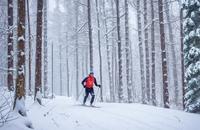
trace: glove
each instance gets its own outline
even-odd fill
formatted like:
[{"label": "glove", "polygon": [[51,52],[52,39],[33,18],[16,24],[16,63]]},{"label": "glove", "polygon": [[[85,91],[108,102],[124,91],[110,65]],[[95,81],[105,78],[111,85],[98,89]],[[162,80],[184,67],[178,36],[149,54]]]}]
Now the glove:
[{"label": "glove", "polygon": [[101,85],[98,85],[99,88],[101,88]]}]

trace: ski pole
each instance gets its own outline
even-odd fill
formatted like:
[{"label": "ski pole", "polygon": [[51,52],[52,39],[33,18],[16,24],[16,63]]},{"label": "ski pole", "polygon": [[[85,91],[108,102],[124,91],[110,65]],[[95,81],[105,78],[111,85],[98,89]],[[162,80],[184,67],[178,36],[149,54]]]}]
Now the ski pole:
[{"label": "ski pole", "polygon": [[99,89],[101,88],[98,88],[96,96],[94,103],[95,105],[96,103],[96,101],[99,94]]},{"label": "ski pole", "polygon": [[78,96],[77,100],[78,100],[84,89],[83,87],[82,89]]}]

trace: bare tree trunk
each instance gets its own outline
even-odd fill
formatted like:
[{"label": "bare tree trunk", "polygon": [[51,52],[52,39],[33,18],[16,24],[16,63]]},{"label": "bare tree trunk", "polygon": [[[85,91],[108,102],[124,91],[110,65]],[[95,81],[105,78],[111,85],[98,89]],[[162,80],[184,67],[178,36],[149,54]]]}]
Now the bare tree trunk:
[{"label": "bare tree trunk", "polygon": [[34,99],[38,101],[39,104],[41,104],[41,84],[42,86],[41,79],[42,81],[41,77],[42,59],[42,23],[43,7],[43,0],[38,0],[37,3],[37,26],[36,31],[37,35],[36,40],[36,64],[35,77],[36,75],[35,80],[35,97]]},{"label": "bare tree trunk", "polygon": [[185,102],[184,98],[185,92],[185,74],[184,59],[184,45],[183,40],[184,36],[183,31],[183,10],[181,6],[181,1],[179,2],[180,10],[180,35],[181,49],[181,66],[182,74],[181,72],[182,82],[182,99],[183,111],[185,108]]},{"label": "bare tree trunk", "polygon": [[107,56],[108,70],[109,82],[110,96],[110,101],[113,101],[112,97],[113,98],[112,94],[113,96],[112,92],[113,94],[113,84],[112,79],[111,64],[110,52],[110,48],[109,45],[110,47],[109,43],[108,30],[108,25],[106,17],[106,8],[105,10],[106,6],[106,1],[104,0],[103,3],[103,9],[104,17],[105,31],[106,44]]},{"label": "bare tree trunk", "polygon": [[155,69],[155,22],[154,17],[155,19],[154,14],[154,3],[155,2],[151,1],[151,18],[152,22],[151,29],[151,46],[152,60],[151,58],[152,66],[151,64],[152,72],[151,82],[152,94],[152,103],[155,107],[157,102],[156,99],[156,95],[155,80],[155,72],[156,74]]},{"label": "bare tree trunk", "polygon": [[28,44],[29,42],[29,52],[28,50],[29,54],[29,95],[32,95],[32,80],[31,76],[32,72],[31,69],[32,71],[31,67],[32,69],[31,65],[33,64],[31,64],[32,60],[32,48],[31,39],[32,41],[31,37],[31,33],[30,20],[29,8],[30,8],[29,4],[29,0],[27,0],[27,4],[26,2],[27,6],[27,15],[28,19],[27,17],[28,21],[28,33],[29,37],[28,40],[29,38]]},{"label": "bare tree trunk", "polygon": [[52,93],[52,100],[54,97],[54,64],[53,66],[54,62],[54,56],[53,43],[52,44],[51,48],[52,50],[52,58],[51,56],[52,60],[51,58],[52,62],[51,64],[52,74],[52,78],[51,76],[52,80],[51,78],[52,82],[52,89],[51,87]]},{"label": "bare tree trunk", "polygon": [[138,27],[138,31],[139,47],[140,63],[140,69],[141,77],[141,81],[142,97],[142,103],[145,104],[146,104],[145,97],[145,83],[144,68],[144,54],[143,50],[142,37],[142,31],[141,16],[140,1],[141,0],[137,0],[137,18],[138,22],[137,20]]},{"label": "bare tree trunk", "polygon": [[[15,94],[14,109],[19,109],[17,110],[22,116],[26,116],[25,104],[24,100],[25,94],[25,72],[24,74],[25,68],[25,0],[18,0],[18,37],[17,35],[18,39],[17,48],[18,52],[17,71],[16,88]],[[20,108],[15,107],[19,105],[18,103],[21,103],[19,104],[24,106]]]},{"label": "bare tree trunk", "polygon": [[63,95],[63,91],[62,80],[62,53],[61,55],[62,48],[61,47],[63,46],[59,45],[59,52],[60,66],[60,95],[62,96]]},{"label": "bare tree trunk", "polygon": [[92,1],[88,0],[87,1],[88,6],[87,4],[88,8],[88,22],[89,36],[89,45],[90,59],[90,71],[93,72],[93,49],[92,34],[91,19],[91,7],[90,2]]},{"label": "bare tree trunk", "polygon": [[131,60],[131,51],[129,37],[129,15],[128,0],[123,1],[125,2],[125,35],[126,51],[126,73],[127,85],[128,101],[130,103],[131,103],[133,98],[132,97],[132,77],[131,79],[132,68],[130,60]]},{"label": "bare tree trunk", "polygon": [[148,37],[148,30],[147,23],[148,25],[147,12],[147,0],[144,0],[144,35],[145,51],[146,67],[146,100],[148,104],[150,101],[150,67],[149,56],[149,52]]},{"label": "bare tree trunk", "polygon": [[160,33],[160,39],[161,47],[162,63],[162,68],[163,84],[163,98],[164,106],[165,108],[169,108],[169,99],[168,84],[168,79],[167,64],[166,54],[165,43],[164,23],[163,14],[163,2],[162,0],[158,0],[159,16]]},{"label": "bare tree trunk", "polygon": [[[112,82],[113,86],[113,89],[111,94],[113,102],[115,102],[115,90],[117,85],[116,84],[117,81],[116,80],[117,75],[116,77],[117,71],[115,70],[117,70],[115,66],[117,66],[116,57],[116,44],[114,39],[115,37],[115,33],[113,30],[111,36],[112,34],[112,80],[113,84]],[[115,16],[116,12],[115,14],[114,3],[114,2],[115,1],[111,0],[111,4],[112,16]],[[112,21],[112,27],[116,26],[115,25],[115,18],[113,18]]]},{"label": "bare tree trunk", "polygon": [[79,53],[78,55],[79,48],[78,50],[79,46],[79,43],[78,45],[79,40],[78,31],[78,27],[79,13],[79,6],[76,2],[75,9],[75,22],[76,20],[75,24],[76,22],[75,29],[76,33],[75,37],[76,51],[76,100],[78,100],[79,96]]},{"label": "bare tree trunk", "polygon": [[66,66],[67,80],[67,97],[70,97],[70,93],[69,84],[69,64],[68,51],[68,33],[66,33],[66,39],[67,43],[66,46],[67,44],[66,49]]},{"label": "bare tree trunk", "polygon": [[177,70],[177,66],[176,62],[177,62],[176,58],[175,45],[173,34],[173,30],[171,22],[170,24],[171,19],[170,21],[169,6],[169,2],[171,1],[167,0],[166,5],[165,3],[166,7],[166,11],[165,11],[166,13],[169,32],[168,31],[169,35],[169,39],[171,47],[171,54],[173,65],[172,64],[173,72],[173,77],[175,92],[174,90],[175,94],[175,98],[174,96],[175,100],[175,104],[178,105],[178,99],[179,95],[178,86],[178,79]]},{"label": "bare tree trunk", "polygon": [[8,41],[7,39],[8,45],[8,58],[7,56],[8,64],[8,70],[7,81],[8,89],[9,91],[13,91],[14,90],[13,75],[13,54],[14,56],[13,49],[13,0],[8,0]]},{"label": "bare tree trunk", "polygon": [[103,102],[103,95],[102,80],[102,61],[101,46],[101,36],[100,31],[101,25],[100,27],[99,13],[99,9],[98,0],[95,0],[96,4],[96,10],[97,16],[97,20],[98,34],[98,38],[99,52],[100,66],[99,65],[100,71],[100,82],[101,86],[100,95],[101,102]]},{"label": "bare tree trunk", "polygon": [[48,85],[48,58],[47,60],[48,54],[48,50],[47,41],[48,43],[47,38],[47,6],[48,0],[44,0],[44,97],[47,97],[48,95],[48,88],[49,90]]},{"label": "bare tree trunk", "polygon": [[118,42],[117,40],[118,46],[118,55],[119,69],[118,67],[119,71],[119,81],[118,94],[119,102],[122,102],[123,100],[123,81],[122,77],[123,79],[122,72],[122,50],[121,45],[122,47],[121,43],[120,28],[120,15],[119,4],[119,0],[116,0],[116,5],[117,19],[116,18],[117,22],[117,36]]}]

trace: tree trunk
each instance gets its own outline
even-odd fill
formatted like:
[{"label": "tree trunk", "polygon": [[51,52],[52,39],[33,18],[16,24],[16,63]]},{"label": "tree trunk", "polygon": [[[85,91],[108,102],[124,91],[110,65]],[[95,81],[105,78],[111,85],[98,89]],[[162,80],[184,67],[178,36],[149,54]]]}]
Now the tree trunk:
[{"label": "tree trunk", "polygon": [[116,5],[117,19],[116,18],[117,22],[117,38],[118,42],[117,40],[118,46],[118,55],[119,69],[118,67],[119,71],[119,81],[118,94],[119,102],[122,102],[123,100],[123,81],[122,77],[123,79],[122,70],[122,49],[121,45],[122,47],[121,42],[120,27],[120,15],[119,4],[119,0],[116,0]]},{"label": "tree trunk", "polygon": [[48,85],[48,61],[47,56],[48,58],[48,50],[47,41],[48,43],[47,38],[47,8],[48,0],[44,0],[44,97],[47,97],[48,95],[48,88],[49,90]]},{"label": "tree trunk", "polygon": [[[115,33],[113,30],[111,36],[112,34],[112,79],[113,89],[111,93],[112,95],[111,94],[113,102],[115,102],[115,90],[117,85],[116,84],[117,80],[116,79],[117,75],[116,77],[117,71],[115,70],[117,70],[115,66],[117,66],[116,57],[116,43],[114,39],[115,37]],[[114,16],[115,16],[116,13],[115,12],[114,6],[114,2],[115,1],[111,0],[111,4],[112,16]],[[115,25],[115,18],[113,17],[112,20],[112,27],[116,26]]]},{"label": "tree trunk", "polygon": [[8,64],[8,70],[7,81],[8,89],[9,91],[13,91],[14,90],[13,75],[13,54],[14,56],[13,49],[13,0],[8,0],[8,40],[7,38],[8,46],[8,58],[7,56]]},{"label": "tree trunk", "polygon": [[37,23],[36,34],[37,32],[36,37],[36,62],[35,79],[35,97],[34,99],[38,101],[39,104],[41,104],[41,78],[42,58],[42,22],[43,18],[42,20],[43,10],[43,0],[38,0],[37,3]]},{"label": "tree trunk", "polygon": [[178,99],[179,95],[178,86],[178,79],[177,70],[177,66],[176,62],[177,62],[176,58],[175,45],[173,34],[173,30],[172,25],[170,22],[169,6],[169,2],[171,1],[167,0],[166,5],[165,3],[166,7],[166,11],[164,12],[166,12],[168,27],[169,33],[168,31],[169,35],[169,39],[171,47],[171,53],[170,53],[172,58],[172,62],[173,66],[172,64],[173,72],[173,77],[175,92],[174,90],[175,94],[175,98],[174,96],[175,100],[175,104],[178,105]]},{"label": "tree trunk", "polygon": [[181,76],[182,82],[181,80],[182,84],[182,106],[184,111],[185,107],[185,102],[184,98],[185,92],[184,87],[185,89],[185,74],[184,59],[184,44],[183,40],[184,36],[183,31],[184,33],[183,28],[183,14],[182,1],[180,0],[177,2],[179,3],[180,15],[180,37],[181,51]]},{"label": "tree trunk", "polygon": [[[17,74],[16,85],[15,98],[14,105],[14,109],[18,109],[17,110],[22,116],[26,116],[25,104],[24,100],[25,96],[25,0],[18,0],[18,33],[17,37],[18,37],[17,49],[18,55],[17,54],[18,59],[17,64]],[[20,108],[19,108],[15,106],[22,105],[24,106]]]},{"label": "tree trunk", "polygon": [[76,20],[75,25],[75,33],[76,31],[75,38],[76,52],[76,100],[78,100],[79,96],[79,54],[78,53],[79,49],[77,48],[79,48],[79,44],[77,43],[79,43],[78,28],[78,24],[79,20],[78,22],[79,18],[79,6],[76,2],[75,9],[75,22]]},{"label": "tree trunk", "polygon": [[152,66],[151,64],[152,72],[151,82],[152,94],[152,103],[155,107],[156,105],[156,95],[155,80],[155,72],[156,74],[155,69],[155,24],[154,17],[155,19],[154,14],[154,3],[155,2],[151,1],[151,18],[152,22],[151,29],[151,48],[152,58],[151,56],[152,60],[151,58]]},{"label": "tree trunk", "polygon": [[67,80],[67,97],[70,97],[70,93],[69,84],[69,64],[68,51],[68,33],[66,33],[66,42],[67,42],[66,46],[67,44],[66,49],[66,66]]},{"label": "tree trunk", "polygon": [[142,103],[145,104],[146,104],[145,97],[145,83],[144,68],[144,54],[143,50],[142,37],[142,31],[141,16],[140,1],[141,0],[137,0],[137,17],[138,31],[139,47],[140,62],[140,66],[141,80],[142,97]]},{"label": "tree trunk", "polygon": [[60,64],[60,68],[59,66],[60,70],[60,96],[64,95],[63,94],[63,90],[62,81],[62,52],[61,54],[62,48],[61,47],[63,46],[59,45],[59,54]]},{"label": "tree trunk", "polygon": [[147,12],[147,0],[144,0],[144,35],[145,51],[146,67],[146,101],[149,105],[150,99],[150,67],[149,56],[149,52],[148,37],[148,30],[147,23],[148,25]]},{"label": "tree trunk", "polygon": [[29,54],[29,95],[32,95],[32,77],[31,79],[32,70],[31,72],[32,69],[31,64],[32,66],[31,62],[32,64],[32,48],[31,39],[32,41],[31,36],[31,29],[30,25],[31,27],[30,22],[30,16],[29,11],[30,7],[29,4],[29,0],[27,0],[27,4],[26,2],[27,6],[27,15],[28,19],[27,17],[28,21],[28,32],[29,38],[28,36],[29,42],[28,40],[29,46],[29,52],[28,50]]},{"label": "tree trunk", "polygon": [[184,87],[185,89],[185,74],[184,59],[184,48],[183,37],[184,39],[183,30],[183,10],[181,7],[180,14],[180,34],[181,48],[181,67],[182,73],[181,71],[182,83],[182,101],[183,109],[185,109],[185,102],[184,98],[185,92]]},{"label": "tree trunk", "polygon": [[89,36],[89,50],[90,54],[89,52],[90,58],[90,72],[93,72],[93,49],[92,34],[91,19],[91,7],[90,2],[92,1],[88,0],[87,0],[88,8],[88,22]]},{"label": "tree trunk", "polygon": [[102,61],[101,46],[101,38],[100,29],[101,29],[99,17],[99,9],[98,0],[95,0],[96,4],[96,10],[97,16],[97,20],[98,34],[98,41],[99,49],[98,47],[99,51],[99,56],[100,62],[99,60],[100,64],[100,67],[99,65],[100,71],[100,82],[101,86],[100,95],[101,102],[103,102],[103,95],[102,80]]},{"label": "tree trunk", "polygon": [[159,15],[159,19],[160,33],[160,39],[161,47],[162,63],[162,69],[163,85],[163,98],[164,106],[165,108],[169,108],[169,99],[168,84],[168,79],[167,64],[166,54],[165,43],[164,23],[163,14],[163,2],[162,0],[158,0]]},{"label": "tree trunk", "polygon": [[51,87],[52,93],[52,100],[54,97],[54,52],[53,47],[54,47],[52,42],[52,48],[51,46],[52,51],[51,49],[52,53],[52,58],[51,56],[52,60],[51,58],[52,62],[51,64],[52,74],[52,78],[51,76],[52,80],[51,78],[52,82],[52,87],[51,85],[52,89]]},{"label": "tree trunk", "polygon": [[123,1],[125,2],[125,35],[126,51],[126,73],[127,85],[128,101],[130,103],[131,103],[133,98],[132,95],[132,77],[131,79],[132,68],[130,60],[131,60],[131,51],[129,37],[129,15],[128,0]]}]

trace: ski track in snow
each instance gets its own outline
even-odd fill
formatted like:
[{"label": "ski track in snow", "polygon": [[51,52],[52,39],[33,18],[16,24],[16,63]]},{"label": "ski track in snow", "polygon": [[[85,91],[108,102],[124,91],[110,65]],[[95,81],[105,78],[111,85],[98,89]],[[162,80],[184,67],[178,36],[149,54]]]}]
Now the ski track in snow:
[{"label": "ski track in snow", "polygon": [[196,114],[191,114],[180,111],[175,110],[171,110],[144,105],[138,104],[129,104],[107,103],[97,103],[97,106],[100,106],[102,108],[96,108],[80,106],[76,101],[75,103],[72,99],[68,99],[65,97],[57,97],[54,99],[49,101],[43,100],[44,106],[40,106],[37,104],[33,104],[29,107],[28,116],[33,123],[35,130],[96,130],[194,130],[199,128],[200,126],[198,122],[200,122],[200,115]]}]

